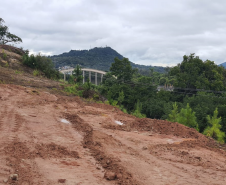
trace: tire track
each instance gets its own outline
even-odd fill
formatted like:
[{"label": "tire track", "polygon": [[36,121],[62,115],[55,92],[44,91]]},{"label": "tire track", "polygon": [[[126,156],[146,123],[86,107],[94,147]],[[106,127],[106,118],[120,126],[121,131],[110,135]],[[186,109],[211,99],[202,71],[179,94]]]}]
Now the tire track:
[{"label": "tire track", "polygon": [[7,165],[7,158],[5,155],[5,151],[4,149],[7,144],[10,143],[10,140],[9,140],[11,132],[10,129],[12,125],[11,125],[13,117],[10,117],[9,113],[9,109],[7,105],[1,105],[1,106],[3,110],[0,115],[0,130],[1,134],[0,143],[0,182],[7,181],[9,175],[12,170],[13,169],[8,166]]}]

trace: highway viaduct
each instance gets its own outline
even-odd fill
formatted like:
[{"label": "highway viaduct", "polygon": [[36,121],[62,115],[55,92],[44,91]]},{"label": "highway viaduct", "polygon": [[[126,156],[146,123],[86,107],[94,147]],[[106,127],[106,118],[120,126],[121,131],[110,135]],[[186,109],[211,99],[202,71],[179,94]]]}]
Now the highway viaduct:
[{"label": "highway viaduct", "polygon": [[[82,68],[81,71],[82,69],[83,79],[83,85],[85,82],[85,72],[89,72],[89,79],[91,83],[91,74],[92,72],[95,73],[95,85],[97,85],[97,75],[100,74],[101,76],[101,83],[103,79],[103,75],[107,74],[106,73],[106,72],[94,69],[86,68]],[[66,77],[65,75],[68,74],[72,75],[72,73],[74,70],[74,68],[69,68],[71,69],[60,70],[60,72],[64,74],[64,79],[65,81]]]}]

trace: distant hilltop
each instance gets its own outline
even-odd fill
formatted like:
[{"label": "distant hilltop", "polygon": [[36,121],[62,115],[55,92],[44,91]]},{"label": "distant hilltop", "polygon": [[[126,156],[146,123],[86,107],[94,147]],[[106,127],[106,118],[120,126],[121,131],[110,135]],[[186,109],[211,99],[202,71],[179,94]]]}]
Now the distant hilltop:
[{"label": "distant hilltop", "polygon": [[226,70],[226,62],[223,63],[218,65],[221,66],[223,66]]},{"label": "distant hilltop", "polygon": [[[88,50],[72,50],[68,52],[66,52],[62,54],[50,56],[54,63],[56,68],[67,66],[75,67],[75,66],[79,64],[83,68],[89,68],[96,69],[104,71],[109,71],[110,68],[112,63],[114,62],[114,58],[116,57],[120,59],[123,59],[124,57],[116,51],[110,47],[95,47],[95,48]],[[165,68],[163,67],[139,65],[132,62],[131,63],[132,67],[134,68],[138,68],[139,72],[144,75],[149,73],[151,67],[152,68],[158,72],[163,73],[165,72]]]}]

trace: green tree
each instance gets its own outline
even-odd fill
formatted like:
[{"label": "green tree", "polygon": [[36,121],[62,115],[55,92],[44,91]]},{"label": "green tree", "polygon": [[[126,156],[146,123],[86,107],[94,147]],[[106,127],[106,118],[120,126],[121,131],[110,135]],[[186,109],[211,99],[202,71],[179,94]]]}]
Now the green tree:
[{"label": "green tree", "polygon": [[77,65],[73,72],[72,71],[72,75],[76,78],[73,80],[77,80],[74,82],[78,83],[82,83],[83,78],[82,73],[81,67],[78,65]]},{"label": "green tree", "polygon": [[225,134],[226,132],[226,116],[225,112],[226,108],[226,102],[225,104],[219,105],[218,108],[219,116],[220,116],[222,120],[221,121],[221,127],[222,125],[221,129]]},{"label": "green tree", "polygon": [[8,27],[3,24],[4,22],[4,21],[1,17],[0,20],[0,44],[4,44],[3,45],[10,42],[17,43],[23,42],[21,41],[23,40],[19,37],[13,34],[8,31]]},{"label": "green tree", "polygon": [[141,113],[142,109],[142,103],[138,100],[136,104],[135,105],[135,109],[133,113],[132,111],[132,115],[133,115],[139,118],[145,118],[146,117],[145,114],[143,114]]},{"label": "green tree", "polygon": [[136,70],[132,68],[130,61],[126,58],[124,58],[121,60],[117,58],[114,58],[115,62],[113,63],[112,64],[110,68],[110,72],[117,77],[117,80],[121,82],[127,82],[132,80],[132,77]]},{"label": "green tree", "polygon": [[224,141],[225,133],[220,130],[221,128],[220,121],[221,123],[221,117],[218,118],[218,109],[216,108],[214,112],[214,114],[212,118],[208,115],[207,118],[208,122],[211,126],[212,127],[208,126],[204,131],[203,134],[208,136],[212,137],[222,143],[224,143]]},{"label": "green tree", "polygon": [[125,95],[124,97],[124,92],[122,90],[119,94],[118,100],[119,104],[122,104],[123,100],[124,102]]},{"label": "green tree", "polygon": [[185,55],[181,64],[179,64],[175,67],[170,70],[170,74],[171,76],[175,76],[176,79],[174,83],[174,86],[182,88],[191,88],[187,90],[190,92],[190,89],[202,89],[219,91],[226,90],[226,70],[222,67],[217,66],[213,61],[207,60],[204,63],[197,55],[196,57],[194,53],[187,56]]},{"label": "green tree", "polygon": [[171,114],[168,115],[168,119],[167,120],[171,122],[177,122],[178,120],[179,115],[178,110],[178,106],[176,102],[173,104],[173,109],[171,113]]},{"label": "green tree", "polygon": [[193,112],[188,103],[186,107],[187,108],[182,108],[180,112],[178,117],[177,122],[189,127],[196,128],[194,129],[198,130],[198,125],[196,119],[195,112]]},{"label": "green tree", "polygon": [[164,77],[161,77],[159,81],[160,86],[161,85],[165,85],[167,81],[168,80]]}]

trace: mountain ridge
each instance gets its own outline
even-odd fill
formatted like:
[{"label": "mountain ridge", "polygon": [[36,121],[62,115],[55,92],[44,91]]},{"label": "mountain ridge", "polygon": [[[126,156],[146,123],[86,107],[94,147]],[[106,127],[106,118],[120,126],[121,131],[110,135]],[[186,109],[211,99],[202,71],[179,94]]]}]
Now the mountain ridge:
[{"label": "mountain ridge", "polygon": [[[97,69],[105,71],[109,71],[110,68],[112,63],[114,62],[114,58],[116,57],[120,59],[120,60],[124,58],[124,56],[123,56],[116,51],[110,47],[96,47],[89,50],[70,50],[69,52],[65,52],[61,54],[57,55],[50,56],[54,63],[56,68],[62,67],[65,66],[69,66],[74,67],[79,64],[81,67]],[[140,73],[143,74],[148,74],[151,68],[158,72],[163,73],[165,72],[165,68],[160,66],[154,66],[148,65],[150,66],[136,64],[132,62],[131,63],[131,64],[133,68],[137,68]]]}]

